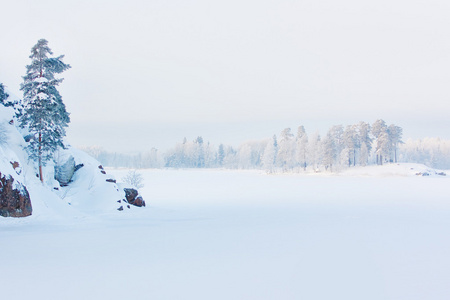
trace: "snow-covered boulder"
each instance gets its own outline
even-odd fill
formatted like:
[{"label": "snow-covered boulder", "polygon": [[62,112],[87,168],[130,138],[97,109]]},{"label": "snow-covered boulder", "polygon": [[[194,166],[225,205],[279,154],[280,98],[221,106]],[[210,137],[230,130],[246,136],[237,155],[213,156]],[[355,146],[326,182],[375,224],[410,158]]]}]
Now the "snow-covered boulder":
[{"label": "snow-covered boulder", "polygon": [[74,174],[75,170],[75,160],[73,156],[69,156],[69,157],[65,162],[55,165],[55,179],[59,182],[61,186],[67,186],[70,182]]},{"label": "snow-covered boulder", "polygon": [[145,202],[142,197],[136,189],[132,188],[124,188],[125,196],[128,203],[139,207],[145,207]]}]

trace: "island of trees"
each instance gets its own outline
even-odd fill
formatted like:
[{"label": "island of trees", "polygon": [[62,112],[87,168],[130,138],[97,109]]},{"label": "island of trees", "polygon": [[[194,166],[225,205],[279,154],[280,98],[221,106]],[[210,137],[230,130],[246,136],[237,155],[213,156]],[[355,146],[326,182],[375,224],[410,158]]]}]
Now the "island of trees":
[{"label": "island of trees", "polygon": [[294,133],[290,127],[283,130],[278,134],[264,140],[248,141],[243,143],[238,147],[221,144],[216,146],[206,141],[200,136],[192,140],[185,139],[163,154],[154,148],[149,151],[131,154],[108,152],[99,147],[84,147],[83,149],[107,166],[116,167],[141,168],[216,168],[239,169],[259,169],[271,172],[312,172],[325,171],[332,172],[357,166],[380,165],[388,163],[407,162],[421,163],[437,169],[450,169],[450,142],[436,138],[428,138],[421,140],[403,140],[402,128],[393,124],[388,125],[384,120],[380,119],[371,124],[364,122],[346,126],[340,125],[333,126],[322,136],[317,131],[309,135],[303,126],[299,126]]}]

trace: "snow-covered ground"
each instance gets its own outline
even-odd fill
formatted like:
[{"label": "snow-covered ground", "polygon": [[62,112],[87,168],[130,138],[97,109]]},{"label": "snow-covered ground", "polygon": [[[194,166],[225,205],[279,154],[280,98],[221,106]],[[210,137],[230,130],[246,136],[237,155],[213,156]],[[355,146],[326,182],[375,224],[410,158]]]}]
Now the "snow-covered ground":
[{"label": "snow-covered ground", "polygon": [[[418,165],[388,165],[388,166],[352,169],[339,175],[322,174],[297,174],[269,175],[256,171],[196,170],[143,170],[145,187],[141,191],[148,207],[107,214],[65,214],[59,218],[33,212],[33,217],[22,219],[0,218],[0,265],[1,299],[269,299],[384,299],[450,299],[450,176],[417,176],[425,167]],[[106,170],[119,180],[128,170]]]}]

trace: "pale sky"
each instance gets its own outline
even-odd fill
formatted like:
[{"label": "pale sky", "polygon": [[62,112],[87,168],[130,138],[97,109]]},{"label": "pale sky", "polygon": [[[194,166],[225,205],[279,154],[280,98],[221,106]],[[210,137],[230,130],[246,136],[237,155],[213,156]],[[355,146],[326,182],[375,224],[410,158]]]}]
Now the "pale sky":
[{"label": "pale sky", "polygon": [[417,1],[306,0],[241,0],[237,1],[183,0],[107,1],[1,0],[0,31],[2,43],[0,61],[0,81],[20,97],[19,88],[31,48],[41,38],[47,39],[55,55],[63,54],[72,68],[61,75],[66,79],[59,88],[72,120],[68,136],[74,145],[99,145],[112,150],[144,150],[151,147],[164,148],[181,141],[184,136],[191,140],[200,135],[216,144],[221,142],[238,144],[244,140],[264,138],[280,132],[283,128],[304,125],[309,133],[319,130],[324,133],[333,124],[351,124],[361,120],[371,123],[380,118],[404,128],[404,138],[434,136],[450,139],[450,1],[439,0]]}]

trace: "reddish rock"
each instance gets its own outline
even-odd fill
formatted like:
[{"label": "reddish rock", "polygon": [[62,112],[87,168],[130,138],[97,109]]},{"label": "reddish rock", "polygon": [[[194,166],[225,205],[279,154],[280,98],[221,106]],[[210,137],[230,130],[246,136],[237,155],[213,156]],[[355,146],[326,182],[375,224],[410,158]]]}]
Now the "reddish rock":
[{"label": "reddish rock", "polygon": [[130,204],[132,204],[139,207],[145,207],[145,202],[141,196],[137,196],[139,197],[136,197],[133,203]]},{"label": "reddish rock", "polygon": [[135,200],[135,199],[138,195],[138,191],[136,189],[128,188],[124,188],[126,200],[129,202],[131,202]]},{"label": "reddish rock", "polygon": [[20,183],[16,184],[14,189],[14,179],[10,176],[6,177],[0,173],[0,215],[4,217],[24,217],[28,216],[32,214],[32,209],[30,197],[28,192],[25,186]]},{"label": "reddish rock", "polygon": [[125,194],[126,199],[129,204],[140,207],[145,207],[145,202],[141,196],[139,196],[138,192],[136,189],[128,188],[124,188]]},{"label": "reddish rock", "polygon": [[12,162],[10,162],[14,170],[15,169],[19,167],[19,163],[16,161]]}]

